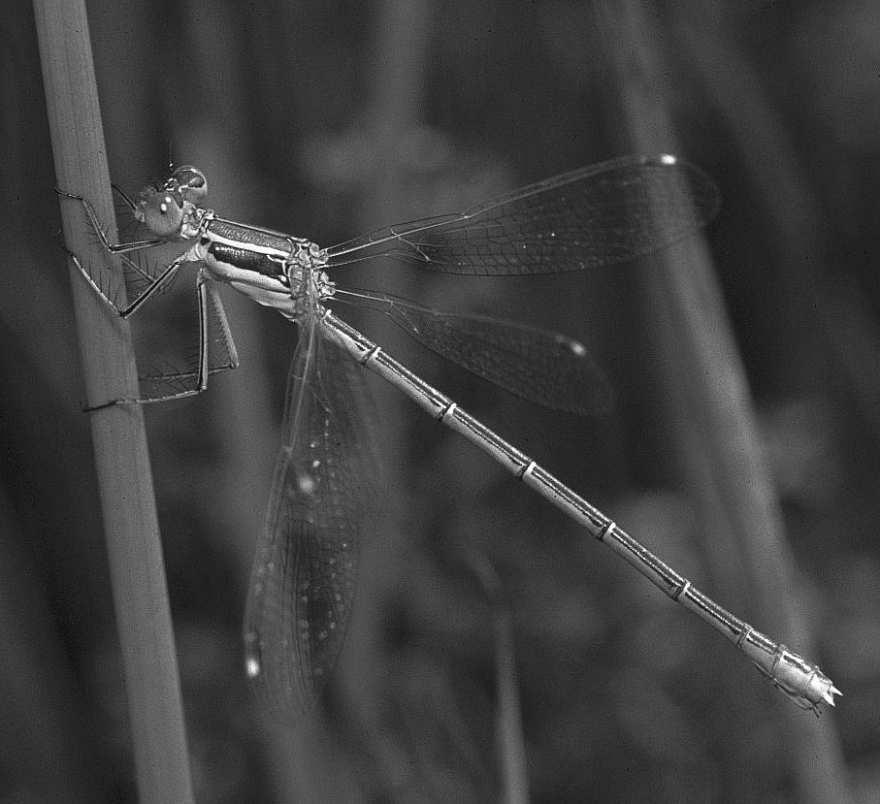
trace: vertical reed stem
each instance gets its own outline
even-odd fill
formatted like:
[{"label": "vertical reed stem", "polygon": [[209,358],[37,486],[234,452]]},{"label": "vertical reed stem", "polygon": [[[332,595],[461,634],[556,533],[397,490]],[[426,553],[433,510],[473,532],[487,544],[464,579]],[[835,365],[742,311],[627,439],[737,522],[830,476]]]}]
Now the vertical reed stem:
[{"label": "vertical reed stem", "polygon": [[[97,471],[118,628],[123,655],[140,801],[182,804],[193,801],[175,651],[142,412],[138,406],[112,406],[90,414]],[[104,221],[113,221],[109,179],[85,7],[82,0],[35,0],[34,5],[58,187],[88,196]],[[122,396],[137,396],[137,377],[128,325],[111,314],[73,268],[73,296],[88,403],[94,405]],[[61,201],[65,242],[92,272],[103,271],[100,286],[113,289],[122,279],[88,231],[80,208],[74,201]]]}]

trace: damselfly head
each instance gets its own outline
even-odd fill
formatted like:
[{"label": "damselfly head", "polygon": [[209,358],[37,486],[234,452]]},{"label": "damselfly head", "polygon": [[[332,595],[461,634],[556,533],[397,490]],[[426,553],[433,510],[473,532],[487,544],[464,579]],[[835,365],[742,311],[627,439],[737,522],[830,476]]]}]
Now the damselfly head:
[{"label": "damselfly head", "polygon": [[148,186],[140,194],[134,210],[135,218],[149,228],[151,232],[161,238],[187,237],[191,236],[182,230],[186,221],[198,217],[195,210],[207,196],[207,183],[204,174],[192,165],[177,167],[161,186]]}]

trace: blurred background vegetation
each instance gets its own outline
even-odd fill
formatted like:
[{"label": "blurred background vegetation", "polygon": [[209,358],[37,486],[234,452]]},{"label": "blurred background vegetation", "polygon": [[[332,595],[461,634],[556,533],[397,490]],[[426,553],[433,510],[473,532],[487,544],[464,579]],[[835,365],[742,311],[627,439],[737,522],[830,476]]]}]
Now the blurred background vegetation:
[{"label": "blurred background vegetation", "polygon": [[[495,192],[632,150],[672,151],[702,166],[719,183],[725,207],[706,235],[753,395],[764,454],[778,494],[795,571],[775,599],[800,613],[806,637],[772,631],[774,615],[750,586],[736,542],[719,537],[696,494],[686,454],[700,446],[663,367],[676,359],[658,332],[664,298],[650,290],[656,259],[579,276],[507,281],[422,277],[399,265],[351,271],[350,284],[377,287],[444,309],[490,312],[561,330],[588,343],[617,390],[614,413],[594,420],[548,412],[496,390],[407,343],[385,322],[352,315],[354,323],[511,438],[733,611],[819,663],[845,694],[837,710],[819,719],[796,709],[722,640],[462,441],[376,382],[376,431],[385,461],[382,530],[363,548],[362,581],[346,654],[317,714],[291,725],[261,711],[248,694],[241,668],[240,626],[253,547],[266,503],[295,331],[282,319],[226,295],[243,366],[214,380],[203,397],[146,410],[179,654],[192,764],[198,801],[486,801],[498,796],[491,607],[476,576],[474,555],[495,568],[512,617],[530,789],[534,801],[817,801],[880,798],[880,483],[880,293],[876,188],[880,174],[880,11],[872,2],[625,2],[424,0],[263,2],[95,0],[87,4],[113,181],[131,191],[164,174],[169,160],[198,165],[209,178],[211,205],[229,216],[333,244],[379,224],[460,208]],[[82,392],[30,4],[18,1],[0,23],[2,57],[0,367],[0,802],[129,801],[135,797],[126,707]]]}]

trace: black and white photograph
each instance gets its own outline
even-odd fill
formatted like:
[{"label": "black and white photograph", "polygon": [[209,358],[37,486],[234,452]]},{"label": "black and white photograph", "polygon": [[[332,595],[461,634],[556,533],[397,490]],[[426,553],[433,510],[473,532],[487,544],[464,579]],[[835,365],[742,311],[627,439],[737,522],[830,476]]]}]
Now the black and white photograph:
[{"label": "black and white photograph", "polygon": [[422,0],[156,0],[15,0],[0,23],[0,232],[0,804],[580,803],[868,804],[880,798],[880,5],[869,1]]}]

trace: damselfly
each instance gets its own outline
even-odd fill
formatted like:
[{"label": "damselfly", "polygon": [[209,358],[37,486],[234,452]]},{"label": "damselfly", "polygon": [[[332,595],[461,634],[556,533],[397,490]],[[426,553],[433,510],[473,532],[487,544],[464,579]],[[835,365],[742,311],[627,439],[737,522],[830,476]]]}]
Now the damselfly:
[{"label": "damselfly", "polygon": [[[283,433],[265,527],[258,541],[244,627],[246,673],[274,700],[301,710],[312,703],[338,658],[351,612],[365,509],[371,504],[372,456],[362,447],[359,403],[365,393],[362,366],[373,371],[405,393],[438,420],[466,437],[624,558],[666,594],[726,636],[800,706],[816,710],[840,692],[819,669],[722,608],[564,484],[330,311],[333,302],[361,303],[381,310],[419,342],[515,394],[555,408],[584,413],[604,403],[604,384],[582,344],[559,334],[482,316],[436,312],[385,293],[346,290],[336,285],[336,269],[363,260],[387,257],[406,259],[431,272],[498,276],[560,273],[623,262],[672,244],[708,222],[719,208],[716,186],[697,168],[670,155],[615,159],[534,184],[458,213],[391,226],[326,249],[299,237],[225,219],[203,206],[207,191],[206,177],[193,166],[177,167],[164,182],[146,187],[135,201],[122,194],[134,217],[148,230],[147,239],[111,244],[91,204],[79,195],[61,194],[79,202],[107,252],[120,255],[126,270],[140,278],[143,287],[127,306],[118,306],[74,255],[73,260],[86,280],[118,315],[128,318],[165,287],[184,264],[196,263],[200,319],[198,362],[194,370],[144,378],[144,398],[115,400],[107,404],[163,401],[204,391],[210,372],[237,365],[236,353],[216,287],[224,283],[300,325],[300,336],[290,373]],[[179,252],[157,271],[147,270],[130,255],[177,243]]]}]

